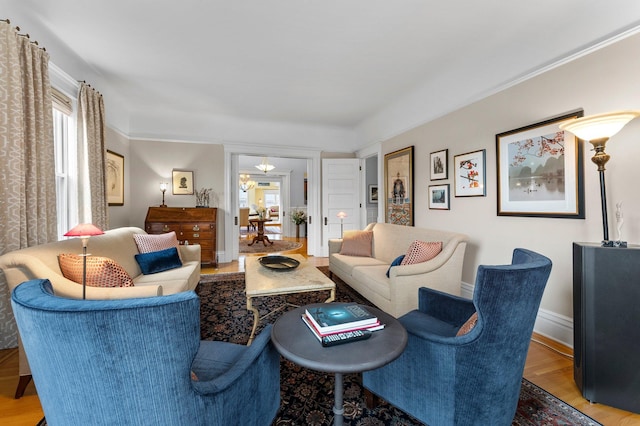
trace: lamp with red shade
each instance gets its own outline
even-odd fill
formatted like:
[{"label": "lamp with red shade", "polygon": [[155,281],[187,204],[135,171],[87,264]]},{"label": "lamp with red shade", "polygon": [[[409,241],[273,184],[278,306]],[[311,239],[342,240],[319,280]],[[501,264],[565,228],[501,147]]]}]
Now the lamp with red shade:
[{"label": "lamp with red shade", "polygon": [[88,241],[91,236],[95,236],[104,234],[104,232],[100,229],[94,225],[89,223],[81,224],[74,227],[66,233],[65,232],[64,236],[69,237],[79,237],[82,242],[83,252],[81,255],[83,258],[83,273],[82,277],[83,293],[83,299],[86,299],[86,257],[91,254],[87,254],[87,249]]}]

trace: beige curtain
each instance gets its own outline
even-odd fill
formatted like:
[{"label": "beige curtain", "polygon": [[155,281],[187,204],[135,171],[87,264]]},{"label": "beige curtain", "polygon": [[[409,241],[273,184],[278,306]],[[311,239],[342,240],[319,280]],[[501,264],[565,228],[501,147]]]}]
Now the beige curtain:
[{"label": "beige curtain", "polygon": [[107,203],[105,172],[106,168],[105,123],[104,103],[102,95],[85,83],[81,83],[78,101],[78,165],[79,223],[91,223],[104,230],[108,229]]},{"label": "beige curtain", "polygon": [[[20,34],[7,22],[0,22],[0,112],[0,220],[0,255],[15,250],[57,240],[56,193],[51,90],[48,69],[49,55]],[[5,277],[0,272],[0,348],[17,346],[17,333],[8,301],[9,295]]]}]

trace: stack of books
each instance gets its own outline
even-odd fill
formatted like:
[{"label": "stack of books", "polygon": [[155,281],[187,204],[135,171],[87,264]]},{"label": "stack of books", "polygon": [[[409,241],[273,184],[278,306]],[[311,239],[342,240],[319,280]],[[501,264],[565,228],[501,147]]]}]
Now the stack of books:
[{"label": "stack of books", "polygon": [[358,330],[370,332],[384,328],[384,324],[381,324],[378,318],[370,313],[365,307],[353,303],[344,305],[328,304],[322,306],[305,309],[302,319],[315,336],[322,342],[324,337],[338,335],[348,334],[349,336]]}]

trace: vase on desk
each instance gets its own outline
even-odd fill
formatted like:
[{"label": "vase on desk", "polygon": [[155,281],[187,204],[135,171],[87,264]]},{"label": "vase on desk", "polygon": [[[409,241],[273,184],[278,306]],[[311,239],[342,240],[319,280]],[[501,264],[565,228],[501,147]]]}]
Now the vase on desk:
[{"label": "vase on desk", "polygon": [[296,238],[300,238],[300,224],[296,224]]}]

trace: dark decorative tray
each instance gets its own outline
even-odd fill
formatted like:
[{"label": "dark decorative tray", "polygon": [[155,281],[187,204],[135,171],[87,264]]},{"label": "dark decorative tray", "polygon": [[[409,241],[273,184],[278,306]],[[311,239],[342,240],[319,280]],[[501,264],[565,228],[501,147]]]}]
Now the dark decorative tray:
[{"label": "dark decorative tray", "polygon": [[270,256],[263,256],[258,259],[261,265],[267,268],[277,271],[285,271],[294,269],[298,267],[300,263],[298,260],[289,257],[277,255],[272,255]]}]

